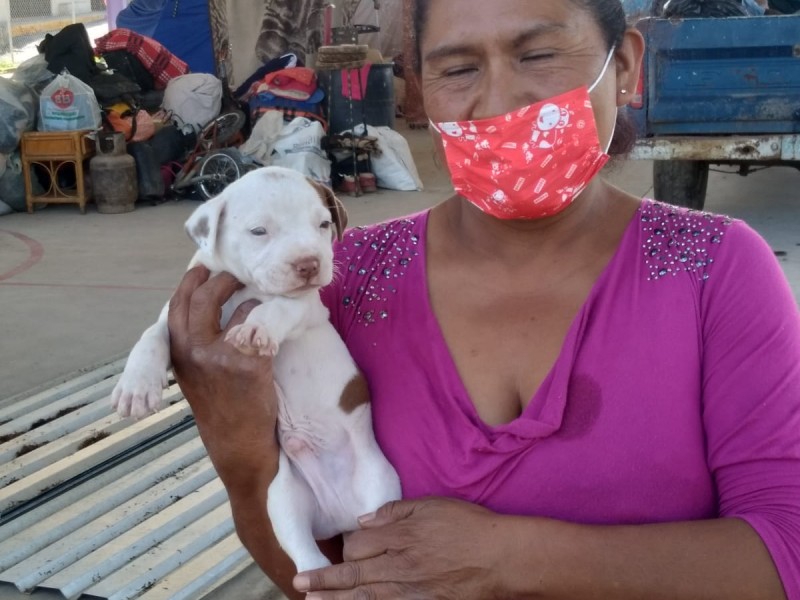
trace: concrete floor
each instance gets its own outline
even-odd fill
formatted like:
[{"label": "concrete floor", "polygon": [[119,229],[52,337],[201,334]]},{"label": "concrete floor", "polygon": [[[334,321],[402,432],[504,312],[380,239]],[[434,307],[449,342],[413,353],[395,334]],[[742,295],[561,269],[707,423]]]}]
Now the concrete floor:
[{"label": "concrete floor", "polygon": [[[183,231],[183,223],[198,203],[185,200],[153,206],[139,204],[134,212],[120,215],[99,215],[90,204],[88,213],[82,216],[75,205],[50,206],[31,215],[21,213],[0,217],[0,404],[19,393],[66,378],[76,371],[86,369],[126,353],[146,326],[153,321],[179,279],[194,249]],[[772,168],[743,178],[733,174],[712,173],[706,209],[745,219],[768,240],[777,253],[798,298],[800,289],[800,173],[790,168]],[[424,209],[447,197],[450,188],[445,173],[434,164],[432,146],[426,130],[405,131],[427,190],[421,193],[381,191],[360,197],[344,197],[352,225],[365,224]],[[628,162],[607,169],[606,177],[633,193],[646,196],[652,192],[650,163]]]}]

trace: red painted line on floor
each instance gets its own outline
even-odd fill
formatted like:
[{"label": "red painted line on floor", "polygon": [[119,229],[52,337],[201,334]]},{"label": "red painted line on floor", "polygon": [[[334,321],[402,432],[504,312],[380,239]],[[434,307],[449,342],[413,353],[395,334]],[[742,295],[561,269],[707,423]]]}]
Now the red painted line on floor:
[{"label": "red painted line on floor", "polygon": [[137,286],[115,285],[68,284],[33,283],[19,282],[6,282],[0,281],[0,287],[41,287],[60,288],[83,289],[105,290],[144,291],[174,292],[175,287],[159,287]]},{"label": "red painted line on floor", "polygon": [[11,278],[29,269],[41,260],[44,254],[44,248],[41,243],[23,234],[12,231],[0,229],[0,233],[6,233],[16,238],[21,241],[27,246],[29,254],[28,258],[19,265],[4,273],[0,273],[0,282]]}]

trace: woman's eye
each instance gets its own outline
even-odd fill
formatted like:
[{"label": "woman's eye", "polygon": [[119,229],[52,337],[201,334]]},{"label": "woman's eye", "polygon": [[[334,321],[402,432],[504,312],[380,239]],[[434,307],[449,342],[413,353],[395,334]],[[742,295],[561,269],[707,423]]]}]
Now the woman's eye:
[{"label": "woman's eye", "polygon": [[535,55],[529,55],[525,56],[521,59],[523,63],[524,62],[540,61],[552,58],[554,56],[551,54],[537,54]]},{"label": "woman's eye", "polygon": [[267,231],[264,227],[257,227],[250,230],[250,233],[255,236],[262,236],[266,235]]},{"label": "woman's eye", "polygon": [[477,69],[472,67],[459,67],[457,68],[448,69],[445,73],[445,77],[455,77],[464,76],[477,71]]},{"label": "woman's eye", "polygon": [[324,221],[320,224],[320,228],[323,229],[328,229],[331,227],[332,223],[331,221]]}]

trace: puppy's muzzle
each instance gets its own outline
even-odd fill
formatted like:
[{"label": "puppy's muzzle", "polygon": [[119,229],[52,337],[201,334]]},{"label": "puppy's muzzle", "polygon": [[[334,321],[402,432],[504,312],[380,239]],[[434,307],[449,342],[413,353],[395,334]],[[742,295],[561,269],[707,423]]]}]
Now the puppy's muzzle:
[{"label": "puppy's muzzle", "polygon": [[310,282],[315,277],[319,274],[320,268],[320,262],[318,258],[314,257],[304,257],[292,263],[294,271],[298,277],[306,282]]}]

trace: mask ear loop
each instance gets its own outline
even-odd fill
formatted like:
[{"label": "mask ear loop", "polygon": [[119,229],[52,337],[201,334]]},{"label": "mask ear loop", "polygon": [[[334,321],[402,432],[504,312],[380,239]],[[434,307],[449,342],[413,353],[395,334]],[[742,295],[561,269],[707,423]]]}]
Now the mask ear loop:
[{"label": "mask ear loop", "polygon": [[594,82],[587,90],[591,93],[597,87],[605,75],[616,50],[616,46],[614,45],[609,52],[606,59],[603,67],[600,74]]},{"label": "mask ear loop", "polygon": [[[605,75],[616,50],[616,46],[614,45],[609,52],[601,72],[597,79],[595,81],[588,89],[590,94],[599,84]],[[608,154],[611,144],[612,144],[616,128],[619,109],[615,105],[615,115],[611,135],[608,143],[604,151],[605,154]]]}]

